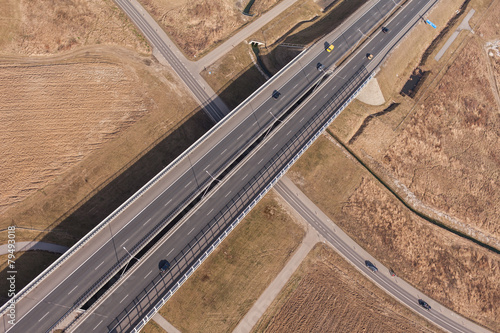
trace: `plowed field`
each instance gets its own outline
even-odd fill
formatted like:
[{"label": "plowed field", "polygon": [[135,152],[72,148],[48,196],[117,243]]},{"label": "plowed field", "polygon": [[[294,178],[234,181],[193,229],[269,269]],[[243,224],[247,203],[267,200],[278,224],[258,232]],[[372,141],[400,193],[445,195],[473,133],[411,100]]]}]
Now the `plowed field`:
[{"label": "plowed field", "polygon": [[392,299],[374,285],[331,249],[325,245],[319,243],[311,252],[256,326],[252,332],[368,332],[437,332],[437,329]]},{"label": "plowed field", "polygon": [[136,83],[138,78],[132,67],[126,67],[102,57],[95,59],[83,59],[59,62],[40,62],[32,61],[9,63],[0,63],[0,137],[2,144],[2,152],[0,156],[0,186],[1,190],[0,205],[0,213],[13,204],[22,200],[45,185],[63,172],[69,166],[81,160],[91,152],[97,149],[120,131],[134,122],[146,112],[146,106],[142,94]]}]

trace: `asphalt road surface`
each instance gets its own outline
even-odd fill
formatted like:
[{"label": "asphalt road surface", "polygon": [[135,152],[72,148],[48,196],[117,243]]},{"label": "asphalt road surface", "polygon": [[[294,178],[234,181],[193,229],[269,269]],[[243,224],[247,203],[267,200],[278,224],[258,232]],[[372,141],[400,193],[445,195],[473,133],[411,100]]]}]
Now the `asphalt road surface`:
[{"label": "asphalt road surface", "polygon": [[[354,45],[381,16],[380,12],[390,9],[394,5],[392,1],[381,1],[364,17],[350,27],[340,36],[330,42],[336,46],[333,53],[326,53],[321,44],[311,50],[300,71],[290,77],[275,80],[253,100],[260,104],[250,106],[255,110],[208,150],[203,152],[190,169],[168,184],[157,196],[149,194],[143,197],[148,203],[138,214],[126,211],[117,217],[126,221],[126,226],[119,229],[108,228],[107,232],[113,236],[112,240],[105,243],[61,282],[54,287],[49,294],[38,300],[28,313],[22,313],[17,324],[9,332],[44,331],[51,327],[88,289],[116,263],[130,256],[125,249],[135,245],[148,234],[152,226],[160,223],[191,196],[199,190],[200,184],[209,182],[221,172],[220,166],[234,158],[259,135],[265,131],[311,82],[316,81],[325,74],[317,69],[317,64],[321,63],[328,68],[334,64],[350,46]],[[215,220],[230,203],[242,199],[233,197],[232,193],[239,193],[261,169],[287,141],[289,137],[293,136],[352,75],[364,66],[373,69],[388,49],[387,44],[390,35],[377,33],[334,79],[319,88],[314,98],[309,101],[278,130],[269,135],[268,142],[231,176],[224,180],[215,191],[210,192],[208,198],[184,224],[179,227],[159,249],[136,264],[132,273],[127,275],[126,281],[105,300],[79,327],[79,331],[106,331],[129,302],[137,297],[145,287],[158,277],[158,264],[160,260],[174,261],[192,240],[202,229],[207,228],[207,222]],[[396,18],[389,23],[390,33],[395,35],[407,25],[429,1],[415,0],[407,5]],[[270,97],[273,88],[279,90],[282,96],[277,100]],[[369,62],[365,53],[373,53],[376,57]],[[187,264],[183,267],[173,267],[172,271],[189,269]],[[234,213],[242,207],[233,207]]]},{"label": "asphalt road surface", "polygon": [[[287,120],[285,124],[245,163],[233,174],[224,181],[217,190],[211,194],[210,198],[197,209],[195,214],[185,223],[157,250],[149,257],[141,260],[123,284],[116,290],[78,327],[77,331],[86,331],[98,329],[101,325],[107,329],[113,329],[125,306],[130,306],[140,300],[141,292],[151,286],[151,281],[158,280],[153,283],[155,289],[167,286],[158,272],[158,264],[162,259],[177,263],[178,250],[186,250],[189,241],[193,239],[190,235],[198,235],[210,225],[220,218],[220,214],[233,203],[239,200],[239,189],[244,189],[249,183],[249,179],[259,179],[258,175],[264,165],[275,156],[276,152],[287,143],[291,136],[300,131],[307,120],[312,118],[327,100],[340,89],[344,82],[360,69],[372,63],[366,56],[367,52],[376,55],[384,52],[386,45],[380,41],[391,39],[386,34],[376,33],[364,49],[360,52],[327,84],[319,88],[314,98],[310,99],[297,113]],[[326,66],[333,64],[332,55],[320,50],[315,59],[307,65],[317,72],[316,64],[321,63]],[[350,40],[343,41],[344,36],[333,42],[337,51],[347,47]],[[393,21],[388,24],[389,31],[394,33],[398,26],[405,26],[404,21]],[[182,263],[183,268],[179,269],[174,264],[172,275],[179,277],[188,264]],[[124,320],[131,324],[141,316],[135,314],[131,319]],[[282,95],[290,94],[288,90],[282,87],[278,89]],[[235,208],[232,217],[238,214],[244,205]],[[420,8],[412,8],[409,4],[408,11],[414,10],[418,12]],[[405,18],[409,16],[404,10],[400,16]],[[275,100],[270,99],[271,103],[278,103],[279,99]],[[351,31],[352,36],[356,36],[355,31]]]}]

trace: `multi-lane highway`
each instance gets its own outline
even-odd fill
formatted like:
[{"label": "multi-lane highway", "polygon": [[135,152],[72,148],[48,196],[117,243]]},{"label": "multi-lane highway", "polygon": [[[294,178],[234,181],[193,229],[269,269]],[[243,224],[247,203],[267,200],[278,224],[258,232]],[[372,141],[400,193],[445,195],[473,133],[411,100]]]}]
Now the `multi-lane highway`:
[{"label": "multi-lane highway", "polygon": [[[142,259],[136,265],[134,272],[130,273],[126,281],[103,302],[94,311],[85,321],[78,326],[77,331],[87,331],[101,325],[106,325],[108,329],[119,327],[118,331],[123,330],[139,318],[140,311],[133,310],[133,305],[143,300],[141,292],[151,287],[156,292],[159,285],[161,289],[169,286],[159,274],[157,265],[163,258],[175,264],[171,276],[179,277],[184,269],[177,269],[176,264],[187,265],[177,260],[179,251],[188,249],[188,242],[194,238],[189,235],[201,235],[202,231],[207,231],[209,226],[213,225],[222,219],[227,217],[227,222],[236,216],[245,207],[243,204],[234,206],[232,204],[239,201],[243,189],[248,193],[248,188],[252,186],[252,180],[260,179],[263,174],[262,170],[269,168],[269,163],[276,155],[291,139],[303,130],[308,120],[313,118],[327,100],[341,88],[347,79],[365,66],[376,66],[366,57],[366,53],[372,53],[379,56],[388,47],[379,40],[391,40],[384,34],[377,33],[361,52],[360,52],[328,83],[319,88],[315,97],[306,102],[298,112],[285,120],[275,134],[270,136],[263,146],[257,151],[236,171],[231,175],[226,177],[209,199],[198,207],[193,215],[157,250],[150,257]],[[313,60],[304,68],[310,67],[317,72],[317,64],[321,63],[328,67],[335,62],[335,57],[321,49]],[[347,49],[350,40],[342,36],[334,42],[337,50]],[[393,20],[388,26],[391,32],[403,23]],[[277,87],[283,96],[289,93],[288,89]],[[122,312],[125,307],[132,311],[133,315]],[[268,103],[278,103],[278,100],[269,99]],[[152,299],[147,299],[146,304],[154,304]],[[250,200],[256,192],[247,194]],[[147,308],[145,304],[141,309],[146,312]],[[256,121],[249,126],[257,126]],[[368,70],[361,73],[367,76]],[[169,281],[176,280],[168,276]],[[192,254],[193,262],[196,255]]]},{"label": "multi-lane highway", "polygon": [[[119,263],[124,266],[130,258],[129,250],[135,249],[156,225],[163,225],[170,220],[193,198],[210,183],[218,184],[196,208],[185,222],[170,234],[167,241],[134,265],[124,281],[104,302],[100,302],[91,315],[77,327],[78,332],[106,331],[118,323],[123,324],[119,317],[125,307],[130,308],[131,304],[154,281],[160,281],[158,262],[165,259],[174,263],[169,279],[189,269],[189,260],[182,257],[194,237],[220,221],[229,221],[239,215],[263,184],[253,182],[264,178],[262,174],[263,168],[269,168],[277,153],[289,144],[291,139],[304,134],[303,141],[308,138],[304,131],[309,121],[315,117],[327,101],[357,72],[359,81],[368,75],[398,38],[408,30],[425,8],[430,6],[430,1],[418,0],[411,1],[388,25],[390,34],[376,33],[359,53],[355,55],[335,77],[318,88],[314,96],[302,104],[299,110],[284,121],[277,121],[281,114],[287,110],[311,84],[325,75],[317,69],[318,62],[329,68],[352,46],[377,23],[383,13],[394,7],[394,1],[380,0],[366,14],[335,39],[327,41],[336,45],[333,53],[326,53],[322,45],[318,45],[296,63],[297,70],[290,72],[291,66],[255,95],[232,117],[219,127],[184,158],[190,163],[188,168],[177,168],[175,174],[164,177],[130,206],[114,219],[122,221],[120,226],[109,225],[101,232],[107,234],[97,251],[89,252],[84,261],[78,261],[66,268],[67,276],[50,286],[50,292],[38,298],[30,298],[32,306],[20,313],[18,324],[9,330],[13,332],[45,331],[61,318],[97,281]],[[215,179],[260,136],[268,131],[271,125],[277,123],[278,127],[266,137],[261,147],[247,156],[247,161],[240,164],[222,180]],[[282,93],[277,101],[270,96],[275,89]],[[165,290],[166,284],[154,285],[158,294]],[[125,327],[130,327],[138,317],[128,317]],[[375,54],[374,60],[367,60],[366,53]]]},{"label": "multi-lane highway", "polygon": [[[42,284],[18,303],[18,323],[13,328],[9,327],[5,316],[2,322],[6,330],[24,332],[32,328],[34,322],[39,322],[38,329],[41,331],[49,328],[71,309],[76,302],[87,294],[102,277],[110,278],[109,272],[119,264],[124,267],[129,256],[127,250],[132,251],[150,232],[153,227],[162,224],[171,219],[195,196],[217,177],[224,169],[273,123],[275,118],[288,108],[309,85],[324,74],[316,69],[316,64],[320,61],[326,66],[330,66],[342,56],[341,51],[347,48],[346,37],[341,37],[334,41],[337,45],[337,52],[328,54],[319,46],[300,59],[295,68],[291,66],[251,99],[231,117],[224,121],[175,166],[185,163],[186,167],[177,167],[172,169],[129,206],[114,218],[112,222],[95,236],[94,240],[103,240],[96,248],[86,245],[62,265],[65,269],[51,274],[51,279],[44,279]],[[363,27],[370,19],[373,25],[376,21],[370,13],[358,21]],[[278,89],[283,93],[279,100],[275,100],[270,97],[273,89]],[[354,25],[347,31],[353,36],[362,37]],[[391,8],[387,4],[383,8]],[[303,66],[299,61],[305,61]],[[393,1],[384,1],[389,4]]]}]

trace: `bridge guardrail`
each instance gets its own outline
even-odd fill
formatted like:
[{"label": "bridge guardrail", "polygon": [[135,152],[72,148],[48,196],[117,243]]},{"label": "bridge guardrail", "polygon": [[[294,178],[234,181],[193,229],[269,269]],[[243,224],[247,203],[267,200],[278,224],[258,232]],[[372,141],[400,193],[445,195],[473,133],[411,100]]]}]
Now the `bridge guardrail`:
[{"label": "bridge guardrail", "polygon": [[[201,137],[186,150],[147,183],[126,201],[115,210],[111,214],[68,250],[52,264],[48,267],[4,305],[0,309],[0,315],[3,315],[8,309],[9,303],[16,303],[21,299],[41,282],[57,268],[68,259],[80,248],[84,245],[126,208],[128,207],[136,200],[147,190],[157,183],[164,175],[174,167],[192,151],[202,143],[214,132],[224,124],[238,111],[245,106],[255,95],[259,93],[274,80],[271,78],[225,117]],[[291,62],[281,69],[277,74],[287,69],[304,55],[308,49],[305,49]],[[279,75],[274,76],[276,79]]]},{"label": "bridge guardrail", "polygon": [[[132,332],[139,332],[144,326],[159,310],[166,302],[208,257],[215,249],[229,234],[276,183],[290,168],[298,159],[312,144],[319,136],[360,92],[363,87],[369,82],[374,75],[373,71],[368,77],[340,107],[324,124],[305,144],[299,151],[271,181],[242,212],[200,257],[193,265],[165,295],[153,307],[148,313],[132,330]],[[331,106],[332,100],[338,96],[333,96],[325,105]],[[309,121],[314,121],[318,118],[314,118]],[[208,230],[204,233],[207,233],[211,230]],[[187,254],[182,255],[186,256]],[[142,296],[146,297],[147,295]]]}]

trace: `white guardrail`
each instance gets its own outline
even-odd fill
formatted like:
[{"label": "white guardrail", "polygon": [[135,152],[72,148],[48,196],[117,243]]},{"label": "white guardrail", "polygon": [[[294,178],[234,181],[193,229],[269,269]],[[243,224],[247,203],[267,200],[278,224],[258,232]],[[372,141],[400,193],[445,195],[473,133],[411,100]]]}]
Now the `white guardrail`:
[{"label": "white guardrail", "polygon": [[131,332],[139,332],[144,326],[159,310],[178,289],[208,257],[229,234],[243,219],[250,211],[289,169],[298,159],[312,144],[319,136],[348,105],[359,93],[375,74],[373,71],[371,74],[363,83],[349,98],[328,120],[304,146],[269,184],[258,195],[236,219],[223,233],[196,262],[179,280],[169,291],[153,308],[132,330]]},{"label": "white guardrail", "polygon": [[219,122],[201,137],[180,155],[160,172],[106,218],[74,245],[69,249],[20,291],[0,308],[0,315],[4,315],[10,304],[19,302],[22,298],[39,284],[57,268],[67,260],[80,248],[87,243],[90,239],[113,220],[119,214],[136,200],[147,190],[156,183],[170,170],[174,167],[185,157],[208,138],[211,134],[217,130],[236,114],[240,110],[248,104],[251,99],[252,99],[275,80],[279,77],[281,73],[285,71],[301,59],[313,45],[305,49],[296,57],[279,71],[269,80],[248,97]]},{"label": "white guardrail", "polygon": [[99,224],[74,245],[26,286],[0,308],[0,315],[2,315],[8,310],[8,306],[12,303],[16,303],[40,283],[57,268],[74,254],[80,248],[84,245],[96,234],[107,225],[118,215],[142,195],[146,191],[155,184],[169,171],[174,167],[185,157],[208,138],[211,134],[217,130],[230,119],[253,98],[276,79],[278,78],[280,73],[284,71],[297,62],[307,52],[309,47],[300,53],[296,58],[280,70],[280,71],[248,97],[239,105],[219,122],[215,125],[180,155],[147,183]]}]

